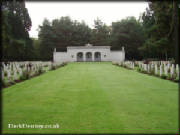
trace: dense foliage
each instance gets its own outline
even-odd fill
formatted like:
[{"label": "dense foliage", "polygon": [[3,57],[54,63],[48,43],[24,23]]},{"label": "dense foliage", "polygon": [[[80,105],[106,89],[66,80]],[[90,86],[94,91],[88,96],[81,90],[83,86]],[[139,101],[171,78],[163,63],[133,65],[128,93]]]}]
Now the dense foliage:
[{"label": "dense foliage", "polygon": [[24,60],[31,59],[32,57],[32,53],[33,49],[32,45],[32,41],[29,37],[29,33],[28,32],[31,28],[31,20],[28,13],[27,9],[25,7],[25,3],[23,2],[16,1],[13,2],[3,1],[2,8],[2,51],[3,49],[2,54],[3,52],[2,59],[5,60]]},{"label": "dense foliage", "polygon": [[126,58],[129,59],[141,59],[142,57],[139,52],[138,47],[143,44],[144,40],[144,36],[142,27],[139,21],[138,21],[133,17],[129,17],[120,21],[121,22],[114,22],[113,21],[112,26],[108,26],[105,24],[99,19],[95,20],[94,23],[94,27],[95,28],[91,29],[83,22],[81,23],[76,21],[72,21],[69,17],[61,17],[60,20],[56,19],[51,22],[46,19],[43,21],[43,25],[39,27],[40,29],[39,33],[40,47],[41,56],[47,60],[52,58],[53,49],[56,48],[60,51],[65,51],[67,46],[75,46],[84,45],[89,42],[97,46],[105,46],[107,45],[112,46],[112,50],[121,50],[122,46],[125,46],[126,52]]},{"label": "dense foliage", "polygon": [[142,18],[142,24],[146,38],[146,39],[143,45],[139,48],[143,54],[144,58],[155,58],[162,59],[175,58],[177,63],[179,62],[178,59],[179,58],[178,39],[179,22],[178,1],[172,0],[174,1],[162,1],[164,2],[158,1],[153,1],[149,3],[149,7],[143,14],[141,20]]},{"label": "dense foliage", "polygon": [[57,48],[57,51],[66,51],[66,46],[81,46],[90,43],[97,46],[102,46],[107,45],[111,46],[111,50],[121,50],[122,46],[126,47],[125,48],[126,54],[126,60],[140,60],[145,59],[164,60],[175,59],[178,64],[179,53],[178,40],[179,18],[178,5],[178,1],[172,0],[174,1],[163,1],[165,2],[155,1],[149,2],[149,8],[147,8],[145,12],[141,14],[138,20],[134,17],[128,17],[116,22],[112,22],[112,25],[108,26],[99,19],[94,20],[94,27],[90,28],[85,22],[78,22],[77,20],[73,20],[68,16],[55,19],[50,22],[48,19],[44,19],[44,20],[41,26],[39,26],[39,35],[38,39],[29,38],[28,32],[31,27],[31,20],[29,16],[28,12],[24,5],[24,2],[3,2],[2,15],[3,19],[2,26],[3,59],[4,60],[52,60],[53,56],[53,52],[54,48]]},{"label": "dense foliage", "polygon": [[41,58],[47,60],[52,59],[53,49],[57,47],[57,51],[66,51],[66,47],[69,46],[77,46],[86,44],[90,39],[90,28],[83,22],[74,21],[69,17],[61,17],[60,19],[56,19],[51,22],[49,22],[46,18],[43,22],[43,25],[39,27],[40,29],[39,34],[40,46],[39,50],[41,54]]},{"label": "dense foliage", "polygon": [[121,46],[124,46],[126,51],[126,59],[132,59],[130,60],[136,59],[140,59],[143,57],[141,56],[140,55],[140,51],[137,49],[143,44],[144,40],[144,35],[142,27],[139,21],[138,21],[133,17],[129,17],[125,19],[124,19],[119,22],[113,22],[112,25],[112,36],[111,34],[112,40],[112,49],[121,49]]}]

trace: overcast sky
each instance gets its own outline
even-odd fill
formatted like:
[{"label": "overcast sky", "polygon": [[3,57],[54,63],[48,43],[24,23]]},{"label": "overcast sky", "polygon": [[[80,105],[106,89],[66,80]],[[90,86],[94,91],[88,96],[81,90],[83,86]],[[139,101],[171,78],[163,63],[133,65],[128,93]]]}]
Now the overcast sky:
[{"label": "overcast sky", "polygon": [[30,36],[33,37],[38,37],[38,33],[37,28],[38,30],[38,25],[41,25],[44,19],[45,18],[46,18],[51,21],[56,18],[59,18],[63,16],[70,16],[73,20],[77,20],[81,22],[83,20],[92,28],[94,24],[94,20],[98,18],[108,25],[111,25],[111,23],[125,18],[129,16],[133,16],[137,18],[138,20],[140,13],[144,12],[147,7],[148,7],[148,3],[146,2],[94,2],[36,2],[28,1],[30,2],[26,2],[26,7],[28,10],[32,23],[32,27],[30,32]]}]

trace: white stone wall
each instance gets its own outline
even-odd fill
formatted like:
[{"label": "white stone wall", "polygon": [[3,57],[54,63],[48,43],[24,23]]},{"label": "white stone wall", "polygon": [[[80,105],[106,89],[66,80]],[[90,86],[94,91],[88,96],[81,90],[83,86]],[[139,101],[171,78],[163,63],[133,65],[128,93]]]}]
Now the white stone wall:
[{"label": "white stone wall", "polygon": [[73,62],[77,61],[77,54],[80,52],[84,53],[83,54],[83,61],[86,61],[86,54],[87,52],[91,52],[92,54],[92,60],[93,62],[95,58],[95,52],[100,52],[101,54],[101,61],[118,61],[116,62],[124,61],[125,59],[125,52],[123,51],[110,51],[110,46],[96,46],[86,47],[83,46],[79,47],[67,47],[67,53],[65,52],[54,52],[53,57],[55,62]]},{"label": "white stone wall", "polygon": [[94,56],[95,52],[100,52],[101,54],[101,61],[110,61],[110,50],[108,49],[100,49],[86,48],[88,49],[84,48],[85,49],[81,48],[83,49],[71,49],[67,50],[67,53],[70,57],[69,61],[77,61],[77,54],[78,52],[82,52],[83,54],[83,60],[86,61],[86,57],[85,57],[87,52],[91,52],[92,54],[92,61],[94,61]]},{"label": "white stone wall", "polygon": [[111,51],[111,61],[120,62],[125,60],[124,58],[124,54],[125,55],[123,51]]},{"label": "white stone wall", "polygon": [[53,54],[53,58],[54,62],[66,62],[70,60],[70,58],[67,53],[68,52],[54,52]]}]

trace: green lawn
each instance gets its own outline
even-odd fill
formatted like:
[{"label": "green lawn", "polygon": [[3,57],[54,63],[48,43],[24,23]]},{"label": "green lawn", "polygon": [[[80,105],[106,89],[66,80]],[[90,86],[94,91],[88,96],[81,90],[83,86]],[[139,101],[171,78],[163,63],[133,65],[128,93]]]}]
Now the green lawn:
[{"label": "green lawn", "polygon": [[[2,105],[3,109],[2,113],[3,123],[3,133],[178,133],[178,83],[173,82],[144,74],[139,73],[135,71],[129,70],[105,62],[103,63],[71,63],[66,66],[53,71],[50,71],[42,75],[4,89],[2,91]],[[8,129],[8,124],[54,124],[58,123],[61,127],[58,129]]]}]

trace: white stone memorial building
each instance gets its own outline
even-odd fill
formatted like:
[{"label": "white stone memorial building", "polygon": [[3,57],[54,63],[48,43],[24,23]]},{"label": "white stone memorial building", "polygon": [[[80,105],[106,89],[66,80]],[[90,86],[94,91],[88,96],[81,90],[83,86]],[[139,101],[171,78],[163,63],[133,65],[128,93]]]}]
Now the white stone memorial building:
[{"label": "white stone memorial building", "polygon": [[53,54],[53,58],[54,62],[82,62],[99,61],[124,61],[125,59],[125,51],[123,46],[121,51],[111,51],[110,46],[94,46],[90,44],[86,44],[85,46],[68,46],[67,48],[67,52],[57,52],[55,47]]}]

